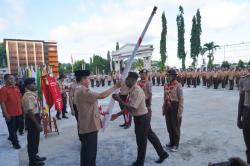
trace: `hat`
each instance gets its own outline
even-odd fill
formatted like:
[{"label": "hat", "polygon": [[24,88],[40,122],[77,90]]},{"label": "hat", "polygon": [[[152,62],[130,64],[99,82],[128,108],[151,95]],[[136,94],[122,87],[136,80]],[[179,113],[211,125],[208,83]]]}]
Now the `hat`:
[{"label": "hat", "polygon": [[177,75],[176,70],[172,69],[168,70],[168,75]]},{"label": "hat", "polygon": [[129,72],[128,75],[128,77],[132,78],[136,80],[137,80],[139,76],[138,75],[136,72]]},{"label": "hat", "polygon": [[144,73],[148,73],[149,71],[147,69],[143,69],[139,71],[139,74]]},{"label": "hat", "polygon": [[67,77],[63,74],[61,74],[58,79],[60,79],[58,80],[62,79]]},{"label": "hat", "polygon": [[25,87],[31,84],[34,84],[35,82],[35,78],[26,78],[24,81],[24,85]]},{"label": "hat", "polygon": [[79,70],[75,71],[75,77],[80,77],[89,76],[90,75],[90,71],[88,70]]}]

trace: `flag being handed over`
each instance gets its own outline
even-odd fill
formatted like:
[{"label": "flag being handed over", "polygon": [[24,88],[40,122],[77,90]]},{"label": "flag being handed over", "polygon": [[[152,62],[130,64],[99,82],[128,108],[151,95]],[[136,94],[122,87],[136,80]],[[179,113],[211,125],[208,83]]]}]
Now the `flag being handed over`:
[{"label": "flag being handed over", "polygon": [[[129,71],[130,71],[131,67],[132,64],[135,57],[136,53],[140,46],[144,36],[148,28],[155,13],[156,13],[157,7],[155,6],[142,32],[142,33],[139,38],[131,56],[129,58],[128,62],[127,62],[124,70],[122,74],[121,81],[124,81],[127,76]],[[107,127],[107,123],[111,118],[112,112],[113,114],[113,109],[115,101],[114,101],[112,97],[111,97],[110,101],[105,112],[107,113],[104,117],[102,122],[103,130]],[[120,90],[118,90],[114,93],[116,93]]]}]

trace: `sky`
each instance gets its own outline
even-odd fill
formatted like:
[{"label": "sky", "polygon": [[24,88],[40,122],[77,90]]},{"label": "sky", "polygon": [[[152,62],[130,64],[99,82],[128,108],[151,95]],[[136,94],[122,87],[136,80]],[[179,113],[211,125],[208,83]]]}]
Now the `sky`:
[{"label": "sky", "polygon": [[[200,9],[201,15],[202,32],[201,39],[202,44],[213,41],[220,46],[231,44],[245,43],[250,42],[250,0],[149,0],[52,0],[0,0],[0,40],[5,38],[22,39],[47,40],[53,40],[58,42],[59,61],[64,63],[71,62],[71,54],[74,60],[79,60],[84,59],[87,63],[93,54],[98,54],[105,58],[107,57],[107,51],[115,50],[116,42],[119,42],[120,47],[128,43],[135,43],[140,35],[145,25],[154,6],[159,7],[141,44],[152,44],[154,48],[152,60],[160,60],[159,48],[160,38],[162,28],[161,21],[161,13],[165,12],[167,20],[167,47],[168,61],[166,65],[180,67],[182,62],[177,58],[177,34],[176,17],[178,13],[178,8],[180,4],[184,7],[185,30],[185,49],[187,53],[186,65],[190,65],[192,61],[190,58],[190,39],[192,19],[198,9]],[[246,61],[250,60],[250,44],[245,44],[232,47],[223,47],[217,50],[215,56],[215,62],[220,62],[227,59],[230,63],[242,59]],[[199,63],[202,61],[200,57]]]}]

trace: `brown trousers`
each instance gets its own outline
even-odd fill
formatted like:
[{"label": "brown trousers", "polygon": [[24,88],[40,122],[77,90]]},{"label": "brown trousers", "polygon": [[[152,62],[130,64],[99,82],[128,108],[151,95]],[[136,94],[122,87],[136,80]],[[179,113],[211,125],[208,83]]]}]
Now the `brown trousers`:
[{"label": "brown trousers", "polygon": [[242,118],[243,128],[243,134],[246,147],[246,151],[247,161],[250,165],[250,109],[246,107],[243,110]]},{"label": "brown trousers", "polygon": [[150,119],[149,114],[145,114],[145,115],[138,116],[134,116],[135,132],[136,136],[137,150],[137,156],[136,165],[139,166],[143,166],[144,164],[146,152],[147,147],[147,143],[148,135],[150,124]]},{"label": "brown trousers", "polygon": [[169,108],[165,108],[165,117],[167,128],[169,135],[170,145],[173,146],[179,146],[180,136],[180,131],[181,123],[182,119],[180,117],[179,119],[177,118],[178,108],[178,102],[172,101],[171,103],[171,107]]},{"label": "brown trousers", "polygon": [[[149,124],[148,139],[153,146],[157,153],[159,157],[161,157],[166,153],[163,148],[159,139],[155,133],[153,131],[151,127],[151,124]],[[149,121],[151,121],[151,111],[147,114],[149,114]]]}]

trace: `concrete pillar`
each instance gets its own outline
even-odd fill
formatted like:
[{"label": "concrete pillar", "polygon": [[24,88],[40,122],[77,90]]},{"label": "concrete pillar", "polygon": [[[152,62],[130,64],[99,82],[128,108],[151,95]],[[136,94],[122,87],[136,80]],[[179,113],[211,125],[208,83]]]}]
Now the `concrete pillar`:
[{"label": "concrete pillar", "polygon": [[115,62],[115,71],[118,72],[120,71],[120,61],[118,60],[116,61]]},{"label": "concrete pillar", "polygon": [[148,57],[143,57],[144,64],[144,68],[148,70],[151,70],[151,57],[150,56]]}]

